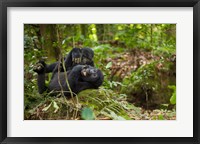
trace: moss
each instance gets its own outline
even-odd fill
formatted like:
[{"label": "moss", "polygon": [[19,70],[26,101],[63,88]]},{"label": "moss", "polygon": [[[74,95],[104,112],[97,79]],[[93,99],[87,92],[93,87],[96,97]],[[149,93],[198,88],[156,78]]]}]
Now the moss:
[{"label": "moss", "polygon": [[139,68],[136,72],[132,72],[132,74],[128,77],[127,77],[123,80],[123,84],[128,86],[126,87],[122,87],[121,92],[127,94],[128,96],[128,100],[146,108],[155,107],[159,106],[160,104],[164,104],[169,103],[169,100],[172,94],[172,92],[168,87],[168,85],[176,85],[176,78],[174,74],[175,73],[175,69],[173,63],[168,61],[159,60],[143,66]]}]

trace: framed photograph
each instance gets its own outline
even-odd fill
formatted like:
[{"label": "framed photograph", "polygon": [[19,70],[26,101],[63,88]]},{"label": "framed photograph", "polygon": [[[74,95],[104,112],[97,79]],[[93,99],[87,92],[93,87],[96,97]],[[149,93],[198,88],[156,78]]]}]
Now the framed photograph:
[{"label": "framed photograph", "polygon": [[156,0],[134,0],[116,1],[68,0],[45,0],[41,1],[35,0],[7,0],[0,3],[1,14],[0,19],[0,71],[0,117],[0,143],[110,143],[114,142],[123,143],[183,143],[191,144],[200,142],[199,127],[199,75],[199,23],[199,0],[165,0],[161,2]]}]

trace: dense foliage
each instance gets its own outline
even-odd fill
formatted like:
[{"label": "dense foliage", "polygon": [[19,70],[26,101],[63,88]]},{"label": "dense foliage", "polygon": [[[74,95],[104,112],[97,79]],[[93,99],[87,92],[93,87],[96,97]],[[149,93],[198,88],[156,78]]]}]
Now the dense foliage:
[{"label": "dense foliage", "polygon": [[[76,120],[80,119],[87,120],[164,120],[176,119],[176,24],[25,24],[24,27],[24,113],[25,111],[24,119],[69,119]],[[51,97],[49,93],[39,94],[37,86],[37,75],[33,70],[34,65],[41,59],[45,59],[46,63],[51,63],[57,61],[60,55],[65,56],[73,47],[77,47],[81,48],[88,47],[92,48],[95,54],[94,59],[95,67],[99,68],[104,73],[104,80],[103,84],[98,90],[92,89],[85,90],[79,93],[78,96],[71,99],[67,99],[62,96]],[[46,79],[47,86],[51,77],[50,73]]]}]

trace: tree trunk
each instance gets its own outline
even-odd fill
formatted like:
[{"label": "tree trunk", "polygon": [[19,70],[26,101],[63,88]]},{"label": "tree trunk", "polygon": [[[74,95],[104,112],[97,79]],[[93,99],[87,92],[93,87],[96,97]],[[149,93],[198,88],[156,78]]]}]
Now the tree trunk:
[{"label": "tree trunk", "polygon": [[88,25],[86,24],[81,24],[81,32],[84,37],[84,38],[88,38]]},{"label": "tree trunk", "polygon": [[98,41],[103,41],[104,39],[104,24],[96,24],[97,32]]},{"label": "tree trunk", "polygon": [[60,51],[59,44],[59,35],[55,24],[40,24],[39,27],[40,27],[41,39],[42,47],[46,52],[48,57],[53,58],[55,58],[57,61],[59,58]]}]

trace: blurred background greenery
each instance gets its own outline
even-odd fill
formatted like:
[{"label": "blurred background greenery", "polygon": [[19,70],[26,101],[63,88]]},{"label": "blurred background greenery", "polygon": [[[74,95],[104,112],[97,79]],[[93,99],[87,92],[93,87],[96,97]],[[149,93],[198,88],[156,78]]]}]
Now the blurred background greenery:
[{"label": "blurred background greenery", "polygon": [[[176,24],[24,24],[24,95],[25,99],[24,104],[24,119],[65,119],[102,120],[166,120],[176,119]],[[68,100],[63,97],[50,97],[48,93],[39,95],[37,91],[37,74],[33,72],[33,66],[41,59],[45,59],[46,63],[51,63],[57,61],[60,55],[65,56],[74,47],[80,48],[89,47],[93,49],[95,54],[94,59],[95,66],[104,72],[104,84],[97,90],[86,90],[79,93],[77,98]],[[52,74],[48,74],[46,80],[47,86]]]}]

